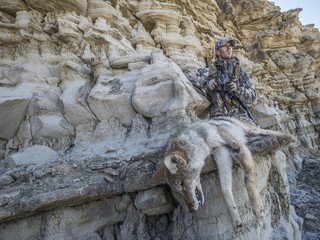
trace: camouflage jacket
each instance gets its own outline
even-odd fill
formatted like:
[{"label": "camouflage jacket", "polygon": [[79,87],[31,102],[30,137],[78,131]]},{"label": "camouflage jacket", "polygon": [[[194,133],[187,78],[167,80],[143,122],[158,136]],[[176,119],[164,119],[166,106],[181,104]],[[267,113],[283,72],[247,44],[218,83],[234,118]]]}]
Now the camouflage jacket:
[{"label": "camouflage jacket", "polygon": [[[238,118],[238,119],[247,121],[254,125],[257,125],[253,119],[246,104],[250,104],[254,102],[256,98],[256,93],[254,88],[251,84],[250,79],[245,69],[241,67],[239,61],[236,57],[232,57],[231,59],[215,61],[209,68],[201,68],[196,71],[187,70],[185,74],[192,84],[198,89],[205,93],[211,103],[210,110],[210,117],[227,116]],[[207,82],[213,79],[217,82],[217,87],[212,91],[207,88]],[[237,86],[237,92],[231,93],[228,88],[228,85],[232,80]]]}]

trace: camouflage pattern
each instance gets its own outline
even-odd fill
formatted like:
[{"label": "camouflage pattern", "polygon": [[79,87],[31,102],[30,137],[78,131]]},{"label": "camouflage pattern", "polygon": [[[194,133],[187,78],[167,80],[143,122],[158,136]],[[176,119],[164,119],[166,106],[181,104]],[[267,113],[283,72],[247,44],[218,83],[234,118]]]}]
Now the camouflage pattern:
[{"label": "camouflage pattern", "polygon": [[[208,99],[211,103],[210,110],[210,118],[224,116],[234,117],[238,119],[246,121],[254,125],[257,125],[251,116],[246,104],[250,104],[254,102],[256,98],[256,92],[254,88],[251,84],[250,79],[244,68],[240,67],[239,61],[235,56],[230,59],[219,60],[215,62],[208,68],[201,68],[197,70],[189,70],[185,72],[186,76],[195,87],[205,93]],[[213,91],[207,88],[207,82],[213,79],[217,82],[217,87]],[[235,92],[230,92],[229,85],[231,82],[235,83],[237,87]],[[236,73],[236,68],[238,68],[239,76]]]},{"label": "camouflage pattern", "polygon": [[215,50],[219,49],[220,47],[224,46],[229,42],[233,48],[235,45],[235,41],[231,39],[230,40],[226,38],[220,38],[215,45]]},{"label": "camouflage pattern", "polygon": [[207,93],[207,89],[206,84],[208,80],[209,72],[209,68],[200,68],[197,70],[188,70],[184,72],[184,73],[189,80],[191,82],[198,92],[200,92],[204,95],[208,94]]}]

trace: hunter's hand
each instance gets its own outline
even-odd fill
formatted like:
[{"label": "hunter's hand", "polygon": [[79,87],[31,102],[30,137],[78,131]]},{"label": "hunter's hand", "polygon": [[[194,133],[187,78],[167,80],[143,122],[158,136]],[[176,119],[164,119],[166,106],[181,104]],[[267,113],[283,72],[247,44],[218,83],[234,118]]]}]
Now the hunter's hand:
[{"label": "hunter's hand", "polygon": [[217,82],[215,80],[211,80],[207,82],[207,87],[211,90],[212,90],[216,89],[217,85]]},{"label": "hunter's hand", "polygon": [[231,81],[228,85],[228,91],[233,93],[238,92],[238,87],[236,83],[232,82]]}]

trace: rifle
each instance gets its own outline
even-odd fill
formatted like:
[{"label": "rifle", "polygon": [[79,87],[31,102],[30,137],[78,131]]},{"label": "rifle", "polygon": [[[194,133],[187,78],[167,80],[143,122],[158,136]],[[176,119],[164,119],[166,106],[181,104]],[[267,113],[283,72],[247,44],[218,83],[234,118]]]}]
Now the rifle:
[{"label": "rifle", "polygon": [[206,56],[205,58],[206,68],[210,67],[209,66],[208,61]]}]

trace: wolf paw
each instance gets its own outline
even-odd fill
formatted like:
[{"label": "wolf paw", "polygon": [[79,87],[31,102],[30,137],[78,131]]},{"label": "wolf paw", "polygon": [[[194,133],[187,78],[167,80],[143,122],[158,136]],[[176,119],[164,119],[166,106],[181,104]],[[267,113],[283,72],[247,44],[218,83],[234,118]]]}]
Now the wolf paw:
[{"label": "wolf paw", "polygon": [[262,206],[258,207],[253,208],[253,211],[256,217],[261,218],[264,216],[264,207]]},{"label": "wolf paw", "polygon": [[232,224],[235,232],[239,232],[242,231],[242,222],[240,218],[241,217],[237,217],[237,218],[232,220]]},{"label": "wolf paw", "polygon": [[236,232],[241,232],[242,230],[242,223],[241,223],[237,225],[236,226],[236,230],[235,228]]}]

